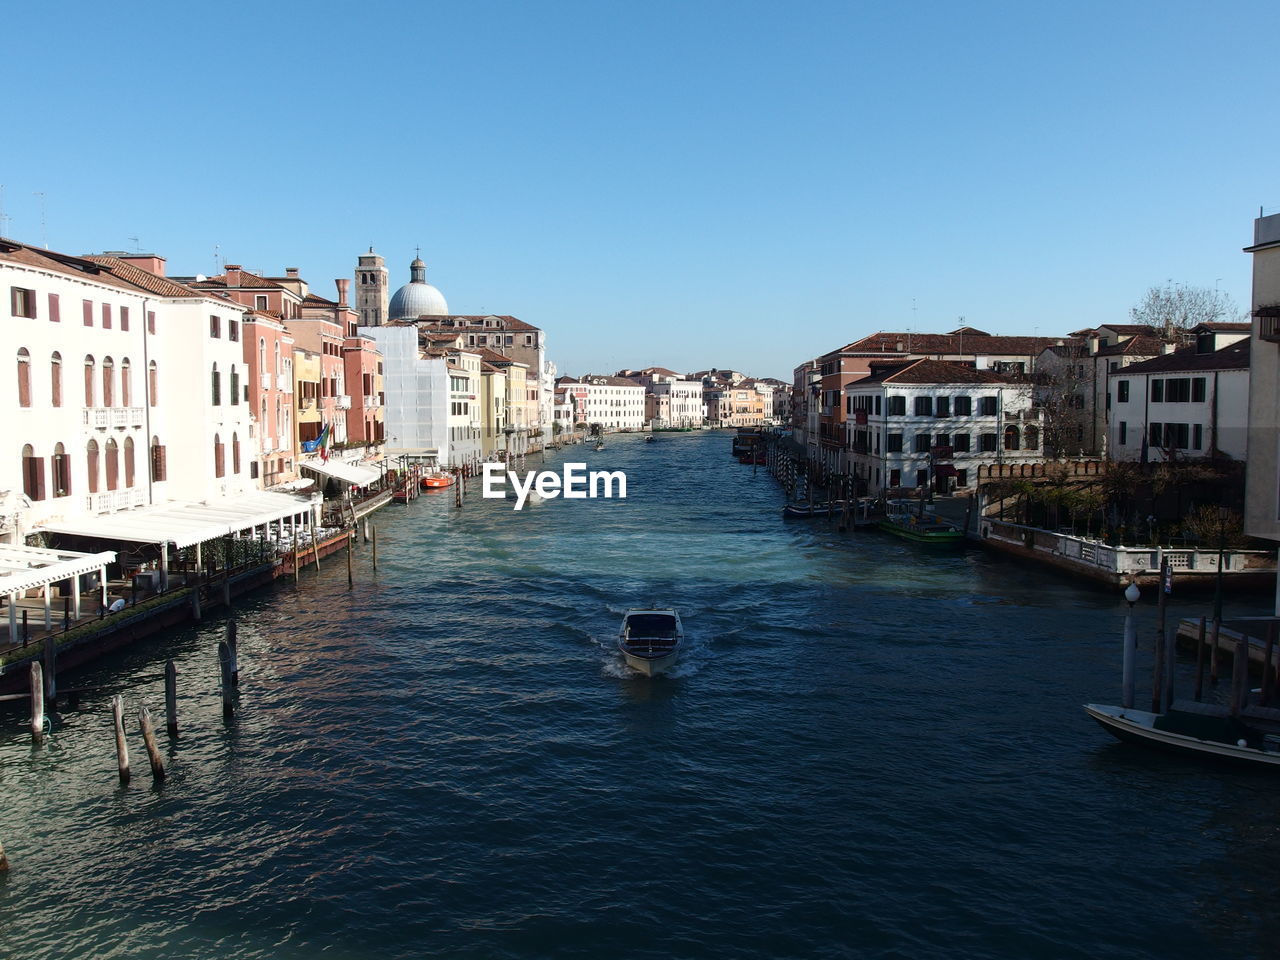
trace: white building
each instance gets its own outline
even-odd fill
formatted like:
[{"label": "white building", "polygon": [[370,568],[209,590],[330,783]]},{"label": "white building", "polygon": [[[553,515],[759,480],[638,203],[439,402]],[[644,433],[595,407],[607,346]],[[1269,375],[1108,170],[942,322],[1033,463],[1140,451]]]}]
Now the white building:
[{"label": "white building", "polygon": [[598,375],[588,375],[575,380],[562,377],[558,384],[558,389],[567,390],[579,398],[586,422],[590,425],[598,424],[607,431],[642,430],[645,423],[645,387],[627,378]]},{"label": "white building", "polygon": [[90,540],[186,546],[310,511],[307,503],[285,495],[257,492],[249,468],[254,452],[241,328],[245,308],[219,296],[185,287],[164,277],[164,258],[149,255],[73,257],[6,240],[0,242],[0,286],[9,301],[4,337],[16,365],[16,376],[0,378],[0,409],[5,416],[10,455],[0,459],[0,541],[21,545],[32,533],[50,533]]},{"label": "white building", "polygon": [[[1250,347],[1246,325],[1206,324],[1196,328],[1194,345],[1113,371],[1109,376],[1107,403],[1109,408],[1108,445],[1111,460],[1158,462],[1170,459],[1224,456],[1244,462],[1248,446],[1248,423]],[[1230,328],[1244,326],[1243,332]]]},{"label": "white building", "polygon": [[879,496],[895,488],[931,487],[940,493],[974,487],[980,465],[1034,463],[1043,460],[1038,411],[1032,408],[1031,383],[956,362],[926,359],[873,366],[868,376],[845,387],[845,401],[851,436],[851,467],[868,495]]},{"label": "white building", "polygon": [[359,334],[374,340],[383,356],[383,380],[385,396],[385,430],[388,456],[408,456],[445,464],[448,456],[451,382],[447,359],[442,351],[432,352],[424,351],[420,344],[418,328],[409,322],[359,327]]},{"label": "white building", "polygon": [[[1252,255],[1252,313],[1249,424],[1251,434],[1246,472],[1246,500],[1245,533],[1280,542],[1280,217],[1280,213],[1255,219],[1254,244],[1244,249]],[[1277,608],[1280,612],[1280,589],[1278,585]]]},{"label": "white building", "polygon": [[657,426],[685,427],[702,426],[706,417],[706,406],[703,396],[703,386],[701,381],[681,379],[655,381],[648,389],[648,394],[651,399],[649,409]]}]

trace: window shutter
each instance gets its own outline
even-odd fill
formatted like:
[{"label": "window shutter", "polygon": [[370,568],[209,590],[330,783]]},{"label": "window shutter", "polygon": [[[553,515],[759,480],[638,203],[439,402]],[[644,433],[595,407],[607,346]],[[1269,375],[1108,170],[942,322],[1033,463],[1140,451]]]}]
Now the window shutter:
[{"label": "window shutter", "polygon": [[120,309],[120,327],[121,331],[129,331],[129,308],[123,305]]},{"label": "window shutter", "polygon": [[82,301],[83,315],[83,320],[84,326],[93,327],[93,305],[92,301],[87,299]]},{"label": "window shutter", "polygon": [[51,293],[48,298],[50,322],[60,322],[60,302],[59,295]]}]

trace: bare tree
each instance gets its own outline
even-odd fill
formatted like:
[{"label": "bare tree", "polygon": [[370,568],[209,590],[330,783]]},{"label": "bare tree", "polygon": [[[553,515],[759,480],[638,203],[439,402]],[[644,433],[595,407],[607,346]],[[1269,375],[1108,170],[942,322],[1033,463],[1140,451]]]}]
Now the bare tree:
[{"label": "bare tree", "polygon": [[1044,452],[1053,458],[1081,456],[1084,452],[1087,425],[1090,415],[1087,400],[1093,388],[1094,365],[1088,361],[1087,349],[1077,344],[1070,344],[1047,351],[1037,363],[1034,378],[1034,401],[1042,420],[1042,440]]},{"label": "bare tree", "polygon": [[1187,341],[1191,329],[1200,323],[1244,320],[1248,315],[1240,310],[1225,291],[1179,284],[1167,283],[1149,288],[1139,304],[1130,309],[1130,317],[1134,323],[1148,325],[1161,330],[1166,341],[1180,343]]}]

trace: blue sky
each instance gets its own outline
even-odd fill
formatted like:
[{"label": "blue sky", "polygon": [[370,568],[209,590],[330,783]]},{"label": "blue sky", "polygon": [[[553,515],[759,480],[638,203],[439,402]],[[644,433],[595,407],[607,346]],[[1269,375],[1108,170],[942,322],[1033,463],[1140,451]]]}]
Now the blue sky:
[{"label": "blue sky", "polygon": [[405,282],[416,245],[454,312],[513,314],[544,328],[561,372],[611,371],[624,366],[729,367],[786,378],[798,362],[878,329],[949,330],[963,322],[992,332],[1052,335],[1124,317],[1148,287],[1168,280],[1224,289],[1247,307],[1253,217],[1280,209],[1280,127],[1265,55],[1280,22],[1276,3],[1070,3],[474,2],[427,2],[407,4],[17,5],[5,11],[5,33],[42,42],[6,43],[0,175],[7,235],[75,254],[140,246],[167,256],[173,274],[214,271],[216,249],[224,260],[274,273],[293,265],[326,297],[370,244],[387,258],[394,284]]}]

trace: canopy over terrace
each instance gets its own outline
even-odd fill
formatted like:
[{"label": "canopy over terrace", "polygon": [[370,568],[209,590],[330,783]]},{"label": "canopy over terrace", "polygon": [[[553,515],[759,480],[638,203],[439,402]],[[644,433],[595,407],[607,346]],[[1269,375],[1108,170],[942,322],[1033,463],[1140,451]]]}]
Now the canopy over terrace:
[{"label": "canopy over terrace", "polygon": [[[7,598],[10,642],[16,645],[19,641],[17,617],[17,601],[20,595],[31,589],[40,589],[43,597],[46,628],[51,626],[50,584],[78,577],[84,574],[98,572],[100,583],[105,583],[106,566],[116,560],[116,552],[80,553],[20,545],[0,544],[0,592]],[[75,589],[76,615],[79,616],[79,591]]]},{"label": "canopy over terrace", "polygon": [[331,477],[355,486],[366,487],[380,480],[382,476],[381,472],[370,468],[351,464],[331,459],[327,461],[311,460],[299,462],[298,466],[312,471],[325,477]]},{"label": "canopy over terrace", "polygon": [[286,519],[311,516],[312,506],[311,500],[278,493],[255,491],[246,494],[196,503],[176,502],[108,515],[48,521],[41,525],[43,530],[107,540],[149,543],[171,543],[179,549]]}]

